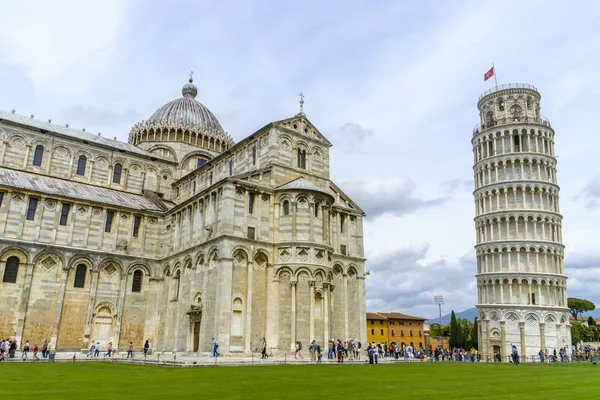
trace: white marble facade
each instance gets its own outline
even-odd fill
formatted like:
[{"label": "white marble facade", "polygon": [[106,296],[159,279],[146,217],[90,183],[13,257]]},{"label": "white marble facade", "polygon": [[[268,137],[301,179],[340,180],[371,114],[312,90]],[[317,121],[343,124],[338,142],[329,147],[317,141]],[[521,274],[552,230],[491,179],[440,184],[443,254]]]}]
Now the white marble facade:
[{"label": "white marble facade", "polygon": [[235,145],[211,112],[195,99],[197,90],[191,80],[182,90],[183,97],[161,106],[149,119],[133,126],[127,143],[10,112],[0,111],[0,335],[39,344],[48,338],[57,350],[88,348],[92,340],[125,348],[131,340],[139,347],[148,338],[154,351],[211,352],[212,337],[218,338],[220,354],[249,354],[258,350],[264,336],[271,353],[290,351],[295,341],[324,343],[333,337],[366,341],[363,211],[329,179],[329,142],[301,111],[290,118],[268,124]]},{"label": "white marble facade", "polygon": [[564,273],[562,234],[562,218],[559,207],[559,188],[556,175],[556,158],[554,150],[554,130],[547,119],[540,114],[540,94],[534,86],[523,84],[512,84],[496,87],[482,94],[478,102],[481,120],[474,129],[472,140],[474,159],[475,189],[477,274],[479,334],[479,351],[486,356],[500,354],[505,361],[513,344],[522,356],[535,357],[542,348],[558,352],[561,347],[570,348],[571,342],[566,290],[567,278]]}]

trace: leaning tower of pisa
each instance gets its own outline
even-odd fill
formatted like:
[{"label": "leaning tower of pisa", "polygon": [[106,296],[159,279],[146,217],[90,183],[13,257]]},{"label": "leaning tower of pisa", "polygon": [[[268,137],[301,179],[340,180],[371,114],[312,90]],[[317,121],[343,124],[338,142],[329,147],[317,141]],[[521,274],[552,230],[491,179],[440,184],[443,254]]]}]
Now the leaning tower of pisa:
[{"label": "leaning tower of pisa", "polygon": [[562,241],[559,201],[559,188],[556,177],[556,159],[554,145],[554,131],[549,121],[540,114],[540,94],[535,87],[525,84],[510,84],[495,87],[482,94],[477,103],[481,119],[474,129],[472,139],[474,159],[475,205],[478,304],[479,352],[490,360],[499,354],[505,362],[512,346],[516,346],[523,361],[532,359],[543,348],[552,352],[563,347],[571,348],[571,339],[563,260],[564,248]]}]

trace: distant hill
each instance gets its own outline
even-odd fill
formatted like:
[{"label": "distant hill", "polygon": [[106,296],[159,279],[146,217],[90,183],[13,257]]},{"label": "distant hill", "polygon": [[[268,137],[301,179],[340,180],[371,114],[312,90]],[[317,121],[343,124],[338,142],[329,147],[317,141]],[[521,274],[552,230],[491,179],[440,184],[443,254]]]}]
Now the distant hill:
[{"label": "distant hill", "polygon": [[[477,316],[477,311],[476,307],[473,307],[458,313],[455,313],[457,318],[464,318],[470,321],[474,321]],[[600,318],[600,309],[598,308],[592,312],[588,312],[584,314],[583,318],[580,317],[580,319],[587,319],[590,315],[594,318]],[[442,324],[446,325],[450,323],[451,313],[449,313],[442,316]],[[430,324],[435,324],[439,323],[439,317],[435,317],[424,322]]]},{"label": "distant hill", "polygon": [[[474,321],[477,316],[477,309],[474,307],[455,314],[457,318],[464,318],[470,321]],[[447,313],[449,314],[442,315],[442,325],[446,325],[450,323],[451,317],[451,313]],[[439,317],[437,318],[433,318],[424,322],[430,324],[435,323],[435,324],[439,323]]]}]

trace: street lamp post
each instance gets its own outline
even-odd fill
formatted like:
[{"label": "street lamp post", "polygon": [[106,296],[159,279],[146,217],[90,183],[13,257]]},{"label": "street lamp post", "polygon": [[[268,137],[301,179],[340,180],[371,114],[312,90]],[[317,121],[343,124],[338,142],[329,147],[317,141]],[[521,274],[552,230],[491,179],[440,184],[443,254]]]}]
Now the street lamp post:
[{"label": "street lamp post", "polygon": [[435,304],[437,304],[439,308],[439,335],[438,348],[443,348],[442,331],[442,322],[441,305],[444,304],[443,296],[439,295],[438,296],[434,296],[434,300]]}]

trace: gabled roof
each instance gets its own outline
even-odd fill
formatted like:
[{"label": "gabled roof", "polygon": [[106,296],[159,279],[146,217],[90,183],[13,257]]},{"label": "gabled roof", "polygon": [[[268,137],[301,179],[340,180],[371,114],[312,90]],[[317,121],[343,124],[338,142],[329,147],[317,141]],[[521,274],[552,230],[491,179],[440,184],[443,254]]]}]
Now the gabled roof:
[{"label": "gabled roof", "polygon": [[79,182],[69,181],[69,180],[4,168],[0,168],[0,185],[8,187],[17,188],[40,193],[52,196],[53,195],[88,201],[94,203],[100,203],[143,211],[162,212],[161,207],[144,196],[110,189]]},{"label": "gabled roof", "polygon": [[377,320],[387,320],[387,318],[377,313],[366,312],[366,319]]},{"label": "gabled roof", "polygon": [[366,213],[352,200],[351,200],[349,196],[345,194],[343,190],[332,181],[330,181],[330,185],[331,189],[332,190],[339,193],[346,201],[352,205],[352,207],[362,214],[364,216],[366,216]]},{"label": "gabled roof", "polygon": [[305,190],[323,193],[329,195],[327,196],[333,197],[330,192],[325,189],[319,187],[315,185],[307,180],[302,176],[301,176],[283,185],[276,188],[276,190]]},{"label": "gabled roof", "polygon": [[[330,141],[308,120],[304,114],[298,114],[293,117],[273,122],[273,125],[285,128],[289,130],[293,131],[301,136],[304,136],[312,140],[319,141],[329,147],[333,146]],[[293,126],[296,125],[296,128]]]},{"label": "gabled roof", "polygon": [[377,313],[379,314],[387,318],[387,319],[400,320],[411,320],[424,321],[427,319],[423,318],[409,315],[401,313],[396,312],[392,312],[390,313]]}]

